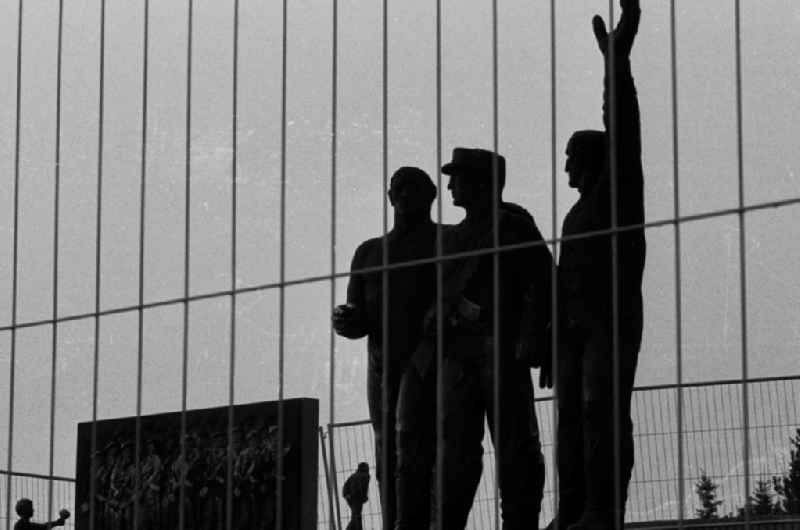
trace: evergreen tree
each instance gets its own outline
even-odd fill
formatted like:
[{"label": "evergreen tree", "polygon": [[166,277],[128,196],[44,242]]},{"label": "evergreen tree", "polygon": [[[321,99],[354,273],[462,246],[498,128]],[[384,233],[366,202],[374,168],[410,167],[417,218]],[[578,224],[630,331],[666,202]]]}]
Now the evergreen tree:
[{"label": "evergreen tree", "polygon": [[775,497],[773,509],[776,514],[786,514],[784,487],[783,489],[783,476],[772,476],[772,485],[775,493]]},{"label": "evergreen tree", "polygon": [[783,511],[787,513],[795,515],[800,514],[800,428],[797,428],[795,435],[789,440],[792,445],[790,452],[790,459],[789,470],[784,476],[779,478],[775,481],[776,491],[783,499]]},{"label": "evergreen tree", "polygon": [[717,499],[716,489],[720,486],[713,482],[705,472],[702,472],[700,478],[695,484],[695,491],[702,507],[695,510],[697,517],[705,520],[718,518],[718,507],[724,501]]},{"label": "evergreen tree", "polygon": [[771,489],[771,483],[767,480],[758,480],[752,495],[749,499],[750,514],[757,516],[765,516],[775,512],[773,500],[774,495]]}]

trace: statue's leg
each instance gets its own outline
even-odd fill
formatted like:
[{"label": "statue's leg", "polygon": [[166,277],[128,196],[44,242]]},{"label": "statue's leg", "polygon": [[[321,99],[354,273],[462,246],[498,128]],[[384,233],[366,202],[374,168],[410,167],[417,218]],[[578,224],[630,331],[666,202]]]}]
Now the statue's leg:
[{"label": "statue's leg", "polygon": [[[533,388],[529,369],[506,357],[501,359],[500,378],[494,379],[494,364],[490,355],[482,372],[488,422],[499,460],[498,475],[500,489],[503,530],[516,530],[538,528],[539,516],[543,492],[545,470],[536,415],[533,404]],[[495,385],[499,385],[500,403],[499,433],[495,432],[496,426],[494,410]]]},{"label": "statue's leg", "polygon": [[[617,522],[624,522],[625,508],[634,461],[633,423],[631,416],[631,401],[639,350],[641,345],[642,329],[641,311],[631,311],[621,317],[617,350],[619,371],[615,379],[613,372],[613,349],[610,326],[596,325],[590,335],[585,353],[584,406],[586,437],[585,457],[587,464],[587,508],[584,518],[589,528],[614,528]],[[615,431],[619,433],[618,451],[614,450]],[[619,385],[616,394],[618,400],[615,405],[613,384]]]},{"label": "statue's leg", "polygon": [[395,530],[418,529],[427,529],[430,525],[432,474],[432,469],[435,463],[435,412],[436,408],[435,383],[435,373],[431,372],[423,379],[412,364],[407,370],[401,382],[397,406],[397,427],[396,431],[397,465],[396,478],[397,510]]},{"label": "statue's leg", "polygon": [[625,320],[626,324],[622,329],[620,344],[620,397],[621,401],[620,420],[621,489],[623,494],[619,508],[624,521],[625,506],[634,463],[634,442],[631,403],[639,352],[641,347],[643,322],[641,310],[634,310],[633,314]]},{"label": "statue's leg", "polygon": [[[394,477],[396,464],[395,433],[395,414],[399,377],[393,377],[390,372],[387,405],[388,417],[384,418],[384,404],[383,373],[382,368],[370,365],[368,369],[367,391],[368,395],[368,406],[374,435],[375,451],[375,476],[378,483],[381,506],[385,529],[391,528],[394,523],[396,510],[395,506],[396,498]],[[384,479],[384,472],[388,475]]]},{"label": "statue's leg", "polygon": [[557,462],[559,494],[556,519],[558,528],[566,528],[581,517],[585,503],[584,440],[584,421],[582,409],[582,373],[583,367],[582,360],[584,343],[582,337],[572,336],[562,341],[559,346],[556,374],[557,378],[555,389],[557,397],[558,416],[557,435]]},{"label": "statue's leg", "polygon": [[[595,322],[588,337],[584,354],[583,408],[585,429],[584,457],[586,464],[587,485],[586,490],[587,502],[580,528],[613,528],[620,515],[624,520],[624,504],[627,497],[627,487],[631,467],[626,462],[632,462],[632,425],[630,419],[630,400],[633,370],[628,368],[629,360],[621,333],[617,349],[619,371],[615,377],[613,357],[614,352],[611,336],[611,326]],[[614,448],[615,431],[619,433],[620,444],[618,452]],[[615,505],[617,499],[621,504]]]},{"label": "statue's leg", "polygon": [[444,382],[444,448],[442,457],[444,464],[443,509],[441,514],[435,514],[437,523],[433,526],[440,530],[461,529],[465,527],[482,472],[482,467],[485,406],[481,391],[480,371],[483,365],[479,362],[457,358],[445,358],[442,378]]}]

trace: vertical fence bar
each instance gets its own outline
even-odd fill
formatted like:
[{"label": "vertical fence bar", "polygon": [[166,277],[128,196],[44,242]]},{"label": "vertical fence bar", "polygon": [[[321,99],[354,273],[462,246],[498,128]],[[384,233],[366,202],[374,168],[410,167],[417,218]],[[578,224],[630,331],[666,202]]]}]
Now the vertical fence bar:
[{"label": "vertical fence bar", "polygon": [[139,528],[141,483],[141,439],[142,433],[141,420],[142,406],[143,364],[144,314],[143,308],[144,298],[144,274],[146,207],[146,176],[147,154],[147,112],[148,90],[149,26],[149,0],[144,0],[143,40],[142,102],[140,174],[139,248],[138,307],[137,365],[136,382],[135,456],[134,501],[133,519],[135,528]]},{"label": "vertical fence bar", "polygon": [[503,455],[501,449],[503,435],[501,431],[502,423],[500,419],[500,399],[502,394],[500,321],[500,289],[499,272],[500,260],[499,213],[500,203],[499,196],[501,192],[499,180],[499,137],[498,68],[498,6],[497,0],[492,0],[492,116],[493,155],[492,160],[492,206],[493,276],[492,280],[493,308],[493,337],[492,358],[494,375],[493,388],[493,443],[495,454],[494,505],[494,518],[495,528],[500,528],[500,510],[499,497]]},{"label": "vertical fence bar", "polygon": [[178,530],[184,530],[186,526],[186,480],[188,468],[187,461],[187,425],[188,369],[189,305],[190,283],[190,257],[191,225],[190,221],[191,203],[191,129],[192,83],[193,24],[193,0],[187,0],[187,37],[186,62],[185,148],[184,159],[185,170],[184,233],[183,321],[181,398],[180,453],[180,474],[178,520]]},{"label": "vertical fence bar", "polygon": [[95,478],[97,465],[97,433],[99,362],[100,348],[99,344],[100,336],[101,271],[102,221],[103,150],[104,140],[104,96],[105,74],[105,10],[106,4],[105,0],[100,0],[100,31],[99,54],[99,86],[98,109],[98,136],[96,206],[95,263],[94,338],[93,384],[91,441],[90,492],[90,530],[95,530],[95,513],[96,482]]},{"label": "vertical fence bar", "polygon": [[286,167],[287,113],[287,38],[288,0],[283,0],[282,19],[282,55],[281,78],[281,135],[280,158],[280,221],[279,306],[279,357],[278,361],[279,375],[278,432],[277,484],[276,491],[276,528],[283,528],[283,484],[284,462],[283,456],[284,438],[284,409],[283,405],[284,393],[285,320],[286,226]]},{"label": "vertical fence bar", "polygon": [[746,228],[744,206],[743,134],[742,97],[741,23],[741,0],[735,0],[734,8],[735,52],[736,76],[735,80],[736,98],[736,134],[737,150],[739,242],[740,282],[741,344],[742,392],[743,438],[743,460],[745,495],[744,515],[746,528],[750,528],[750,464],[749,459],[750,449],[749,426],[748,360],[747,305],[746,244]]},{"label": "vertical fence bar", "polygon": [[[332,7],[332,26],[331,83],[331,229],[330,236],[331,240],[330,251],[331,275],[330,290],[331,308],[336,304],[336,255],[337,233],[336,229],[337,209],[337,181],[338,141],[338,0],[333,0]],[[333,489],[329,507],[331,523],[331,528],[335,530],[336,525],[341,526],[341,521],[336,470],[336,459],[334,449],[334,429],[328,428],[328,441],[330,448],[330,460],[331,474],[328,484],[329,495]],[[329,425],[335,423],[335,332],[332,326],[329,332]],[[325,453],[323,440],[323,458]],[[335,520],[334,517],[334,503],[335,505]]]},{"label": "vertical fence bar", "polygon": [[443,288],[443,244],[442,221],[443,204],[442,193],[442,66],[442,11],[441,0],[436,0],[435,9],[435,58],[436,82],[435,86],[436,166],[437,191],[436,198],[437,215],[436,238],[436,374],[435,380],[436,394],[436,419],[435,430],[436,442],[435,465],[435,506],[432,506],[435,521],[443,528],[446,523],[444,519],[444,487],[445,483],[444,450],[445,446],[444,427],[444,349],[443,326],[444,313]]},{"label": "vertical fence bar", "polygon": [[[382,0],[382,60],[381,64],[382,72],[381,86],[382,104],[382,169],[381,173],[382,187],[382,211],[383,215],[382,238],[382,273],[381,304],[382,328],[381,341],[383,370],[381,376],[381,446],[381,462],[375,464],[380,467],[382,478],[380,482],[380,494],[384,508],[389,503],[388,494],[392,489],[387,485],[392,478],[389,473],[388,457],[389,439],[389,386],[390,382],[389,371],[389,315],[390,299],[388,262],[389,264],[388,223],[388,78],[388,0]],[[389,520],[388,510],[382,509],[383,528],[390,528],[394,522]]]},{"label": "vertical fence bar", "polygon": [[[18,1],[16,83],[16,101],[14,163],[13,235],[12,284],[11,336],[9,382],[9,421],[7,449],[7,469],[9,473],[13,471],[13,449],[15,390],[16,339],[17,311],[18,280],[19,228],[19,195],[21,112],[21,72],[22,50],[23,10],[23,0]],[[6,524],[7,530],[11,530],[11,475],[8,474],[6,484]]]},{"label": "vertical fence bar", "polygon": [[609,25],[610,31],[608,36],[607,69],[609,100],[608,140],[609,148],[609,161],[611,225],[612,320],[612,388],[613,458],[614,474],[613,478],[614,490],[614,527],[622,530],[624,521],[623,507],[621,508],[623,496],[622,488],[621,457],[620,445],[621,439],[621,396],[619,311],[620,303],[618,289],[619,281],[618,274],[619,270],[618,211],[618,165],[616,99],[616,88],[615,70],[616,66],[615,47],[615,19],[614,0],[608,0]]},{"label": "vertical fence bar", "polygon": [[685,509],[685,497],[683,439],[683,389],[682,308],[681,229],[677,220],[680,216],[679,159],[679,131],[677,53],[677,28],[676,5],[675,0],[670,0],[670,61],[671,83],[672,131],[673,170],[673,214],[675,219],[674,230],[675,305],[676,369],[677,441],[678,480],[678,528],[682,529],[684,525]]},{"label": "vertical fence bar", "polygon": [[48,518],[52,520],[53,510],[53,483],[55,448],[55,417],[57,382],[58,305],[59,243],[60,189],[61,131],[62,60],[63,50],[63,0],[59,0],[58,11],[56,85],[55,157],[54,170],[54,202],[53,231],[52,307],[51,358],[50,416],[49,421],[49,453],[48,472],[50,476],[48,480],[48,505],[47,510]]},{"label": "vertical fence bar", "polygon": [[[227,433],[225,522],[227,530],[233,530],[233,489],[234,467],[234,421],[236,330],[237,274],[237,186],[238,138],[238,57],[239,35],[239,0],[234,0],[233,15],[233,46],[232,69],[232,124],[231,197],[231,239],[230,284],[231,288],[230,311],[229,378],[228,384],[229,390],[227,412]],[[278,453],[282,456],[282,450]]]},{"label": "vertical fence bar", "polygon": [[558,466],[559,461],[558,427],[559,419],[558,408],[559,400],[557,380],[558,376],[558,329],[559,325],[558,316],[558,270],[556,263],[558,252],[557,240],[558,236],[557,173],[558,173],[557,154],[557,49],[556,0],[550,0],[550,86],[551,90],[550,97],[551,112],[550,110],[551,144],[550,154],[551,160],[551,223],[552,247],[551,302],[551,340],[552,348],[550,377],[553,384],[552,414],[553,420],[551,425],[552,439],[553,470],[552,475],[553,500],[555,528],[559,528],[559,515],[560,511]]},{"label": "vertical fence bar", "polygon": [[[318,427],[318,431],[320,439],[320,448],[326,483],[326,490],[328,494],[329,524],[331,530],[337,530],[337,522],[336,522],[333,504],[334,504],[334,496],[337,496],[337,490],[332,479],[328,461],[328,457],[326,448],[325,433],[322,427]],[[333,430],[329,428],[328,437]]]}]

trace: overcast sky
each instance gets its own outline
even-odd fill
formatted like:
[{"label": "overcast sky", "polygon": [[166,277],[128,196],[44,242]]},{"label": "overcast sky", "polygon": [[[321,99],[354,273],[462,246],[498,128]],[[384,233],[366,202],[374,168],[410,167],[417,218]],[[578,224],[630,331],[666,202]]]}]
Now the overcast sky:
[{"label": "overcast sky", "polygon": [[[602,0],[559,0],[557,15],[557,190],[551,188],[550,14],[548,1],[502,0],[499,9],[499,147],[508,160],[507,198],[530,209],[547,238],[553,235],[551,195],[557,193],[557,224],[578,196],[565,183],[563,147],[573,129],[601,128],[602,64],[591,33],[590,16],[607,8]],[[331,1],[289,2],[288,43],[286,272],[289,280],[331,273]],[[678,46],[680,214],[694,214],[738,206],[733,2],[729,0],[678,1]],[[279,281],[281,2],[240,1],[237,285],[242,287]],[[191,292],[195,294],[230,288],[233,2],[195,1],[191,121]],[[747,205],[800,195],[797,116],[800,112],[800,5],[794,0],[742,1],[744,173]],[[183,279],[187,9],[184,1],[151,2],[144,299],[149,302],[183,296]],[[99,0],[66,0],[63,41],[61,192],[58,310],[61,316],[93,311],[99,76]],[[104,310],[138,303],[139,180],[141,168],[142,2],[114,0],[107,2],[101,296]],[[347,270],[357,243],[382,231],[381,2],[340,0],[336,271]],[[51,318],[52,300],[57,2],[25,0],[20,153],[18,322]],[[739,219],[728,216],[682,225],[683,352],[686,381],[741,377]],[[800,216],[795,206],[749,214],[746,235],[749,369],[751,376],[799,374],[800,318]],[[388,168],[416,164],[435,176],[435,13],[432,1],[389,2]],[[456,145],[492,147],[491,2],[443,1],[443,158]],[[647,219],[654,222],[674,215],[669,3],[665,0],[643,0],[643,19],[632,62],[642,105]],[[330,281],[286,288],[285,395],[320,398],[322,423],[328,423]],[[46,473],[52,326],[39,326],[17,332],[14,469]],[[648,258],[645,279],[645,332],[636,383],[674,383],[676,356],[674,228],[648,229]],[[17,1],[0,2],[0,207],[0,323],[11,321]],[[237,297],[236,402],[278,398],[278,290],[271,289]],[[56,473],[73,475],[76,422],[91,419],[94,320],[85,318],[58,326]],[[204,408],[228,403],[229,297],[191,304],[188,406]],[[182,304],[145,312],[143,413],[179,410],[181,399]],[[134,415],[136,399],[137,312],[100,319],[99,414],[101,418]],[[336,421],[365,419],[365,341],[336,340]],[[9,377],[0,377],[0,463],[7,459]],[[10,332],[0,332],[0,373],[9,374]],[[444,221],[455,222],[462,216],[444,194]],[[344,300],[345,281],[338,281],[336,304]]]}]

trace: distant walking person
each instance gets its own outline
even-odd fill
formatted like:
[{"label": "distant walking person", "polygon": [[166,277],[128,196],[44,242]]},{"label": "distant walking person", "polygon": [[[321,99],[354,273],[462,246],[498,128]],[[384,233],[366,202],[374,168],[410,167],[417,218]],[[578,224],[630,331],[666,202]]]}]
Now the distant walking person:
[{"label": "distant walking person", "polygon": [[[569,185],[579,191],[580,197],[564,219],[558,279],[560,337],[556,386],[559,412],[558,434],[559,510],[551,528],[606,530],[622,523],[634,458],[633,429],[630,405],[643,327],[642,281],[646,250],[644,228],[643,172],[641,157],[641,129],[638,99],[631,71],[630,54],[638,28],[641,12],[639,0],[620,0],[622,10],[618,27],[609,36],[601,16],[593,17],[594,32],[605,61],[603,119],[606,131],[585,130],[573,133],[566,149]],[[610,229],[616,226],[625,229],[617,234],[581,237],[583,233]],[[618,452],[614,447],[615,432],[619,434]]]},{"label": "distant walking person", "polygon": [[[332,323],[337,334],[352,339],[368,336],[367,396],[370,419],[374,433],[376,456],[376,475],[380,488],[384,530],[392,529],[395,521],[396,510],[395,475],[396,469],[395,412],[400,381],[410,358],[420,341],[425,311],[432,305],[435,294],[435,265],[427,264],[393,269],[387,273],[375,272],[351,275],[347,290],[347,304],[338,306],[333,310]],[[436,225],[431,219],[431,207],[437,193],[436,186],[423,170],[413,167],[401,167],[392,175],[388,197],[394,210],[394,226],[386,236],[367,240],[358,247],[352,260],[351,271],[382,266],[384,247],[388,248],[388,264],[396,264],[435,256]],[[388,280],[388,292],[384,293],[384,277]],[[388,315],[383,316],[384,300],[388,308]]]},{"label": "distant walking person", "polygon": [[351,511],[351,518],[345,530],[362,530],[363,526],[362,517],[362,510],[363,506],[368,500],[368,489],[370,477],[369,472],[369,465],[365,462],[359,463],[356,471],[348,477],[344,484],[342,493]]},{"label": "distant walking person", "polygon": [[45,523],[37,523],[30,521],[34,513],[33,502],[27,498],[21,498],[16,504],[15,509],[19,519],[14,526],[14,530],[47,530],[59,526],[64,526],[65,522],[70,516],[70,512],[65,509],[61,509],[59,513],[59,518],[53,521]]}]

